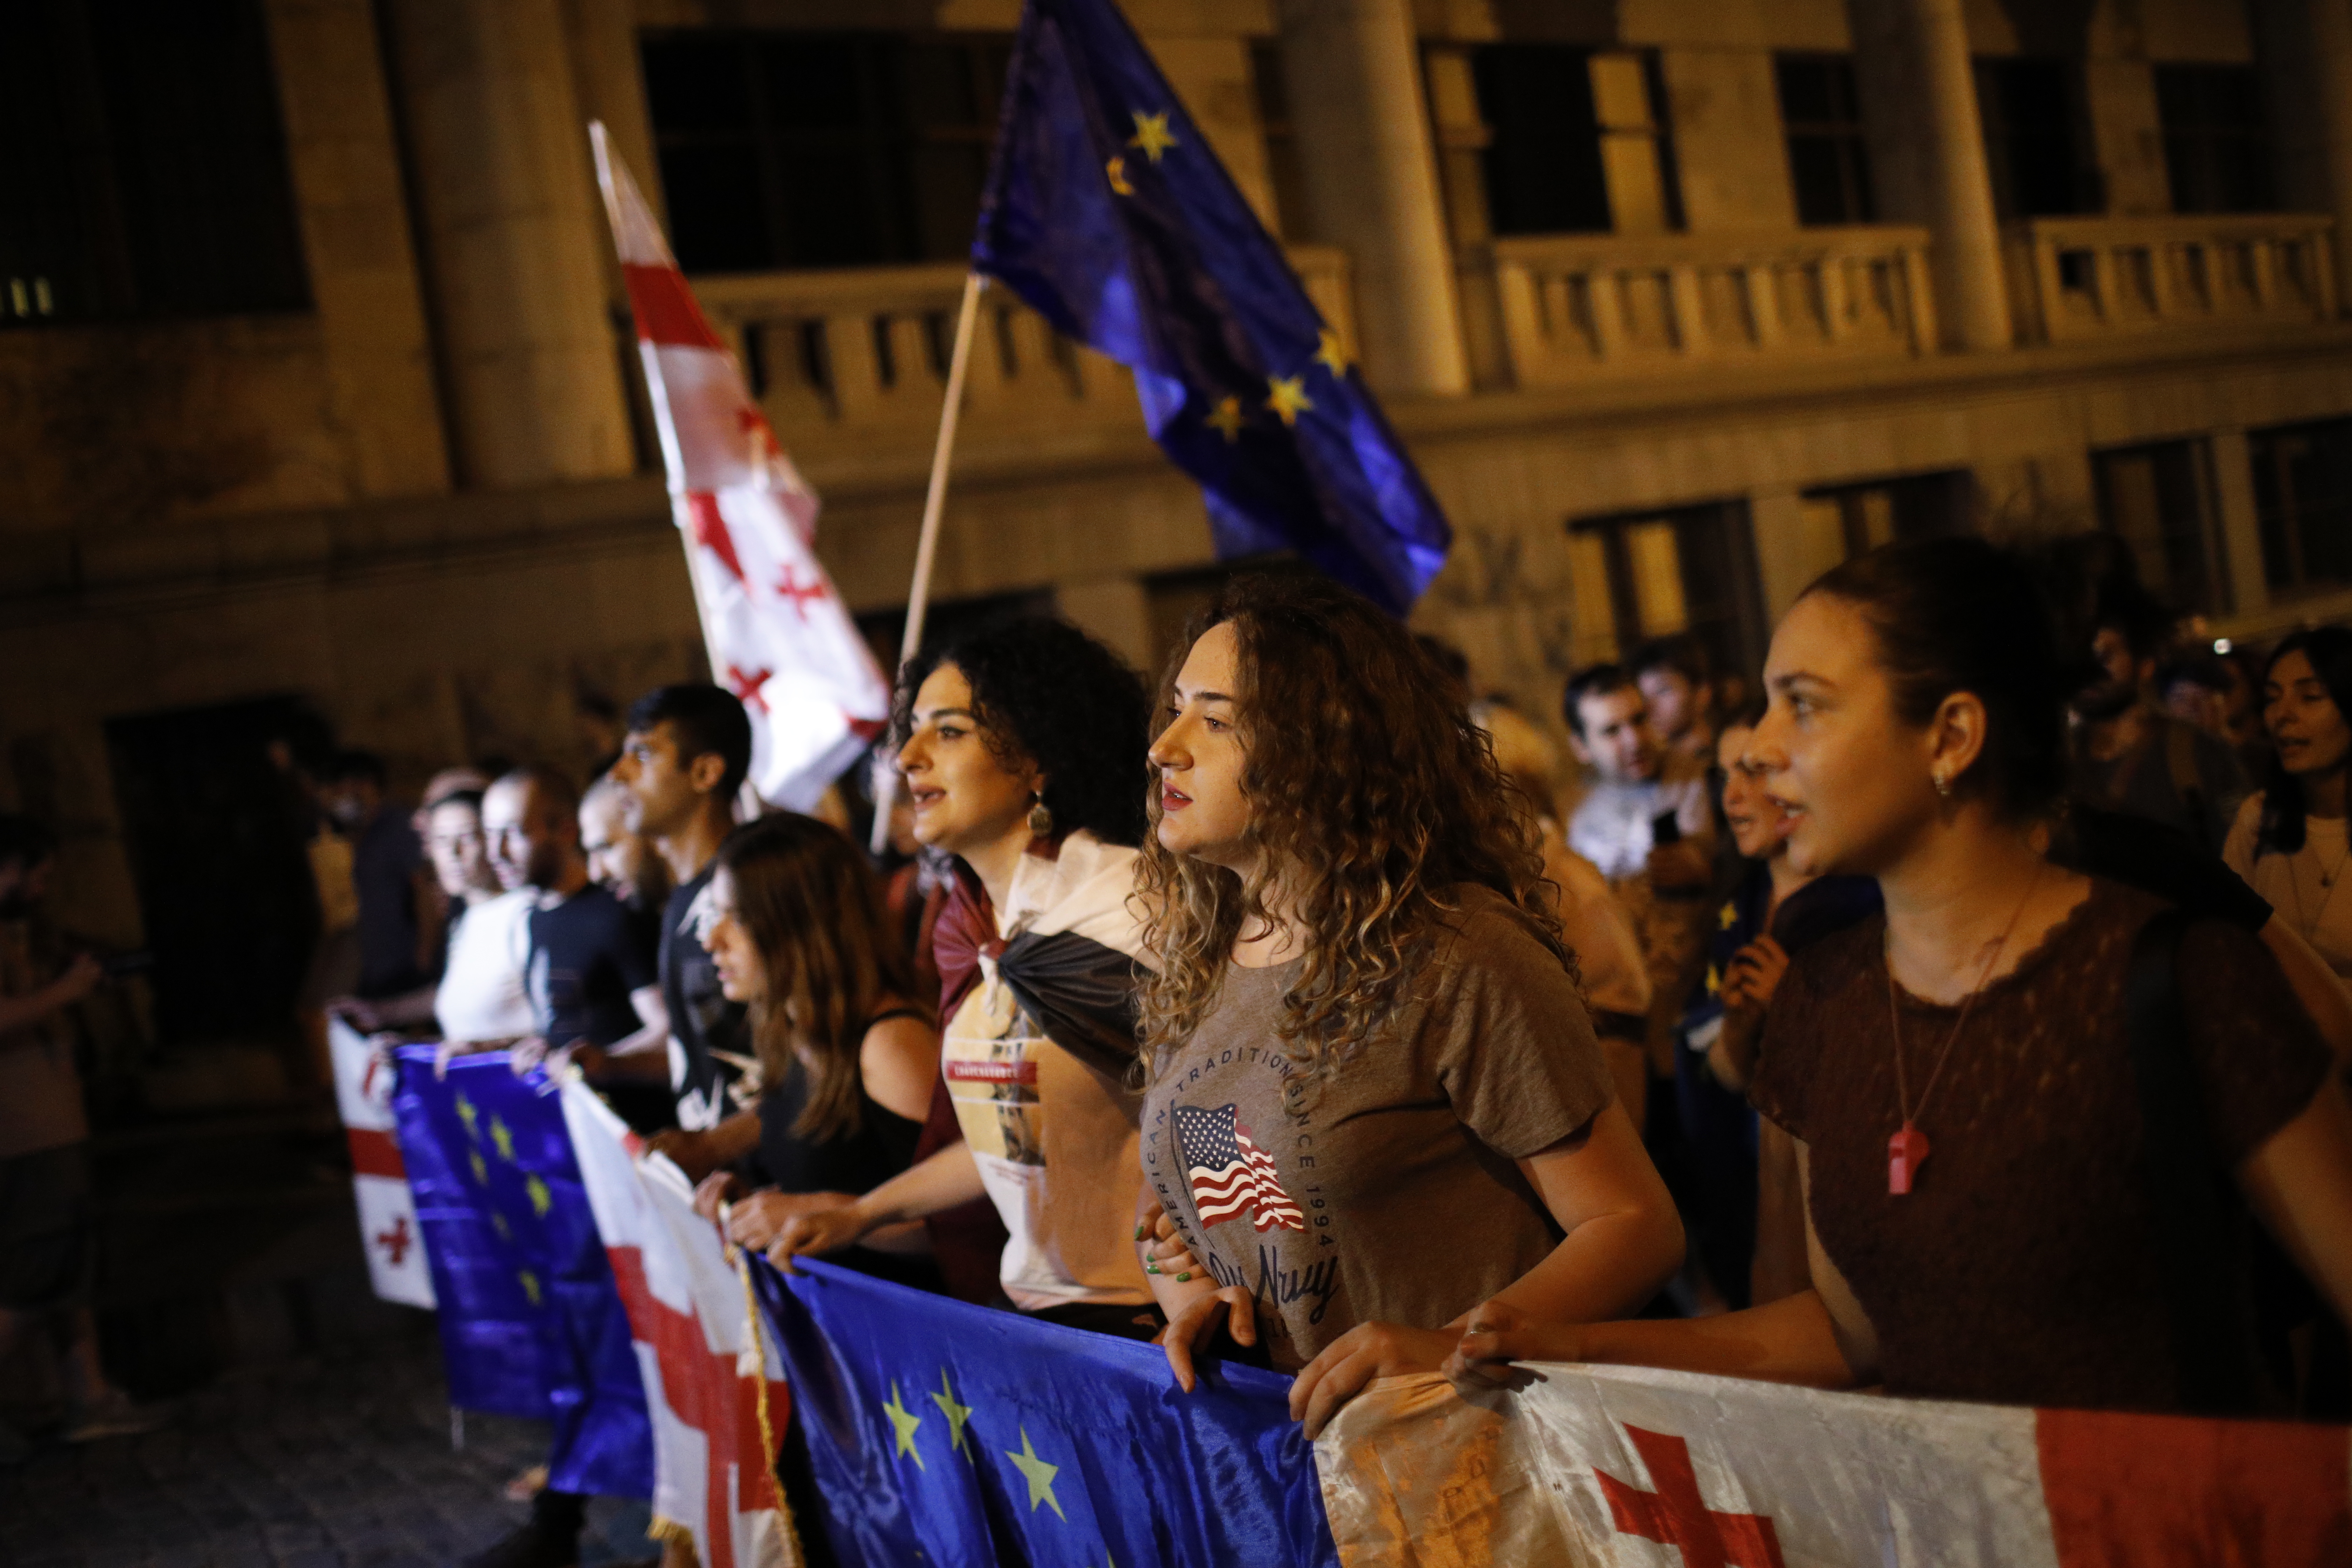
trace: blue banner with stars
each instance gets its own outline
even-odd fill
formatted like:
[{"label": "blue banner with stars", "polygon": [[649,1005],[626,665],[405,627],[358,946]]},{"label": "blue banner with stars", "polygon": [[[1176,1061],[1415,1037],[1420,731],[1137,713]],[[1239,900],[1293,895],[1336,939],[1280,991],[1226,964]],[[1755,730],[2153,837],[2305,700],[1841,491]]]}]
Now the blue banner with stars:
[{"label": "blue banner with stars", "polygon": [[459,1408],[551,1422],[549,1486],[562,1491],[642,1498],[652,1493],[651,1434],[641,1374],[612,1270],[581,1180],[556,1088],[537,1069],[518,1078],[504,1052],[457,1058],[436,1078],[433,1046],[401,1047],[393,1111],[433,1276],[450,1404]]},{"label": "blue banner with stars", "polygon": [[1192,1395],[1179,1390],[1159,1348],[926,1294],[804,1259],[790,1279],[761,1262],[754,1270],[764,1316],[778,1342],[793,1390],[793,1417],[823,1501],[823,1520],[797,1519],[803,1538],[821,1529],[843,1568],[900,1568],[910,1563],[1049,1568],[1338,1568],[1311,1449],[1287,1412],[1288,1378],[1241,1366],[1208,1366]]},{"label": "blue banner with stars", "polygon": [[1344,349],[1112,0],[1027,0],[1006,82],[999,136],[972,253],[974,269],[1003,282],[1062,332],[1132,368],[1147,426],[1171,459],[1203,486],[1217,551],[1228,559],[1287,549],[1397,614],[1405,614],[1443,563],[1452,535],[1438,506]]}]

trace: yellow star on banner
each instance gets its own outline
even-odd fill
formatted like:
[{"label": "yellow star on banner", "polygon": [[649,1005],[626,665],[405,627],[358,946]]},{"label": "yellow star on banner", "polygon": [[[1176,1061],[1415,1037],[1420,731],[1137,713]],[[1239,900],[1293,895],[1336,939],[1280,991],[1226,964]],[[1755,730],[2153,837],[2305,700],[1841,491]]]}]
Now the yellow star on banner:
[{"label": "yellow star on banner", "polygon": [[500,1158],[509,1163],[513,1161],[513,1140],[509,1131],[500,1119],[493,1117],[490,1123],[492,1141]]},{"label": "yellow star on banner", "polygon": [[1315,406],[1303,389],[1303,377],[1268,377],[1269,394],[1265,405],[1277,415],[1287,427],[1295,426],[1297,415]]},{"label": "yellow star on banner", "polygon": [[965,1426],[971,1414],[971,1407],[957,1403],[950,1386],[947,1370],[942,1367],[942,1391],[929,1394],[930,1399],[940,1406],[950,1426],[951,1447],[970,1458],[974,1457],[964,1446]]},{"label": "yellow star on banner", "polygon": [[1349,363],[1339,335],[1330,328],[1320,329],[1318,351],[1315,357],[1317,363],[1326,365],[1334,376],[1344,376]]},{"label": "yellow star on banner", "polygon": [[551,1196],[544,1182],[534,1173],[526,1176],[526,1192],[536,1216],[543,1217],[547,1215],[551,1205]]},{"label": "yellow star on banner", "polygon": [[478,1184],[487,1184],[487,1169],[485,1161],[479,1151],[469,1151],[468,1157],[472,1173]]},{"label": "yellow star on banner", "polygon": [[1132,115],[1137,132],[1128,145],[1141,149],[1155,167],[1165,152],[1180,143],[1169,131],[1167,112],[1149,115],[1135,110]]},{"label": "yellow star on banner", "polygon": [[519,1271],[518,1277],[531,1305],[535,1307],[541,1303],[541,1290],[539,1283],[531,1270]]},{"label": "yellow star on banner", "polygon": [[894,1380],[891,1388],[891,1397],[884,1408],[895,1429],[896,1452],[914,1459],[919,1469],[926,1468],[914,1442],[914,1436],[922,1418],[906,1409],[901,1402],[898,1386]]},{"label": "yellow star on banner", "polygon": [[1125,177],[1125,165],[1123,157],[1114,156],[1108,160],[1106,165],[1106,173],[1111,188],[1117,195],[1134,195],[1134,189]]},{"label": "yellow star on banner", "polygon": [[1719,994],[1721,989],[1721,979],[1719,970],[1711,963],[1708,968],[1706,978],[1705,988],[1706,994],[1712,995]]},{"label": "yellow star on banner", "polygon": [[503,1215],[494,1212],[491,1215],[491,1222],[494,1229],[501,1238],[511,1240],[510,1229]]},{"label": "yellow star on banner", "polygon": [[1035,1456],[1024,1426],[1021,1430],[1024,1448],[1017,1454],[1008,1450],[1003,1453],[1022,1473],[1027,1482],[1030,1506],[1033,1512],[1041,1501],[1054,1508],[1056,1515],[1066,1521],[1066,1518],[1052,1490],[1052,1482],[1060,1467],[1046,1463]]},{"label": "yellow star on banner", "polygon": [[1229,444],[1235,443],[1245,420],[1237,396],[1227,396],[1219,400],[1211,413],[1203,416],[1203,423],[1223,434]]},{"label": "yellow star on banner", "polygon": [[1728,931],[1737,923],[1738,914],[1736,904],[1727,901],[1719,911],[1718,923],[1720,930]]},{"label": "yellow star on banner", "polygon": [[469,1139],[478,1141],[479,1134],[477,1123],[477,1111],[468,1100],[461,1095],[455,1097],[455,1106],[457,1112],[465,1127]]}]

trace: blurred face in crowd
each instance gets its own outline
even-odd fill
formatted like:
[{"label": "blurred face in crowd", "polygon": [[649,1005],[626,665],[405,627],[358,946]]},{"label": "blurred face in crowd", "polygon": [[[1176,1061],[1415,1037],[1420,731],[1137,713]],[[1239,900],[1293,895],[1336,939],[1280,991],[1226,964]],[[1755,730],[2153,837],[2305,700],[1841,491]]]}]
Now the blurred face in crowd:
[{"label": "blurred face in crowd", "polygon": [[608,777],[624,791],[624,826],[640,836],[659,839],[677,832],[692,820],[707,796],[720,784],[725,775],[725,760],[716,752],[704,752],[689,760],[682,758],[675,726],[666,720],[647,731],[629,731]]},{"label": "blurred face in crowd", "polygon": [[2280,763],[2289,773],[2300,776],[2318,775],[2343,769],[2352,747],[2352,730],[2304,651],[2297,649],[2276,660],[2263,687],[2263,719],[2278,752]]},{"label": "blurred face in crowd", "polygon": [[1755,731],[1748,726],[1727,728],[1717,741],[1717,761],[1724,776],[1722,808],[1739,854],[1750,859],[1767,859],[1780,847],[1787,816],[1768,793],[1761,770],[1748,755]]},{"label": "blurred face in crowd", "polygon": [[382,804],[382,790],[372,778],[354,777],[330,783],[322,787],[320,797],[321,807],[337,825],[347,831],[362,827],[373,818]]},{"label": "blurred face in crowd", "polygon": [[1680,671],[1668,667],[1646,670],[1637,677],[1637,687],[1646,704],[1653,732],[1668,740],[1678,740],[1704,717],[1706,691],[1695,684]]},{"label": "blurred face in crowd", "polygon": [[626,820],[633,796],[608,778],[591,789],[583,798],[579,814],[581,845],[590,879],[625,900],[649,902],[656,896],[667,894],[662,864],[653,853],[648,838],[631,830]]},{"label": "blurred face in crowd", "polygon": [[1656,778],[1662,768],[1662,749],[1650,721],[1647,700],[1636,686],[1584,695],[1577,703],[1582,733],[1571,732],[1571,742],[1579,758],[1612,782],[1639,783]]},{"label": "blurred face in crowd", "polygon": [[1001,757],[971,711],[971,691],[966,675],[952,663],[942,663],[921,683],[912,706],[912,729],[898,757],[911,806],[913,837],[921,844],[956,853],[994,844],[1021,829],[1043,778],[1025,760]]},{"label": "blurred face in crowd", "polygon": [[479,808],[467,801],[448,801],[434,807],[425,819],[425,847],[442,891],[452,899],[468,900],[499,891],[500,882],[488,859]]},{"label": "blurred face in crowd", "polygon": [[717,869],[699,902],[698,937],[712,959],[724,994],[729,1001],[748,1005],[767,1000],[768,985],[764,960],[746,927],[738,917],[732,874],[723,866]]},{"label": "blurred face in crowd", "polygon": [[2141,700],[2144,684],[2153,674],[2153,661],[2136,657],[2123,629],[2110,626],[2100,628],[2094,638],[2092,653],[2103,675],[2076,697],[2074,705],[2078,714],[2092,721],[2118,716]]},{"label": "blurred face in crowd", "polygon": [[491,861],[502,887],[509,891],[524,886],[554,889],[562,878],[568,850],[572,849],[578,828],[569,813],[553,809],[544,792],[528,780],[500,780],[487,792],[482,809],[482,826]]},{"label": "blurred face in crowd", "polygon": [[1823,593],[1801,597],[1776,630],[1764,673],[1769,706],[1744,753],[1759,773],[1767,797],[1788,818],[1783,833],[1792,869],[1808,876],[1835,873],[1874,875],[1895,861],[1937,817],[1940,802],[1932,781],[1932,744],[1927,731],[1904,723],[1894,709],[1892,687],[1877,662],[1877,637],[1859,607]]},{"label": "blurred face in crowd", "polygon": [[1255,852],[1248,838],[1252,813],[1244,784],[1246,757],[1238,725],[1236,693],[1240,685],[1238,634],[1231,624],[1220,624],[1202,635],[1192,647],[1177,677],[1164,728],[1149,751],[1160,798],[1156,837],[1166,849],[1244,874],[1253,868]]}]

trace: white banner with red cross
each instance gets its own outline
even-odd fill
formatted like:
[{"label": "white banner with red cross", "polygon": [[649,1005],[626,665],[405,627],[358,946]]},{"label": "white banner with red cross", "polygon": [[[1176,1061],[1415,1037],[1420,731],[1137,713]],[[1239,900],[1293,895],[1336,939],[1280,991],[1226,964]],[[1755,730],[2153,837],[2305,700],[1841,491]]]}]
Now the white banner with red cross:
[{"label": "white banner with red cross", "polygon": [[730,1260],[717,1226],[693,1213],[691,1184],[670,1160],[652,1153],[575,1074],[562,1088],[563,1111],[588,1199],[613,1268],[642,1373],[655,1441],[654,1533],[690,1532],[700,1568],[777,1568],[800,1563],[797,1542],[773,1478],[773,1449],[789,1416],[789,1396],[780,1363],[758,1325],[745,1279]]},{"label": "white banner with red cross", "polygon": [[1349,1404],[1317,1444],[1317,1464],[1334,1535],[1347,1568],[1465,1568],[1472,1564],[1609,1564],[1618,1568],[1791,1568],[1817,1564],[1982,1568],[2077,1568],[2205,1564],[2275,1568],[2352,1564],[2352,1432],[2341,1426],[2032,1409],[1826,1393],[1756,1382],[1627,1368],[1535,1365],[1524,1388],[1465,1395],[1435,1374],[1381,1382]]},{"label": "white banner with red cross", "polygon": [[677,524],[685,541],[715,680],[736,692],[752,720],[754,752],[750,783],[772,805],[804,811],[887,723],[890,687],[813,550],[818,499],[780,446],[733,353],[713,330],[626,170],[612,156],[599,125],[593,130],[602,189],[631,302]]},{"label": "white banner with red cross", "polygon": [[395,1075],[391,1062],[379,1060],[365,1038],[340,1018],[329,1018],[328,1028],[337,1100],[352,1163],[355,1204],[373,1287],[383,1300],[428,1309],[437,1304],[390,1104]]}]

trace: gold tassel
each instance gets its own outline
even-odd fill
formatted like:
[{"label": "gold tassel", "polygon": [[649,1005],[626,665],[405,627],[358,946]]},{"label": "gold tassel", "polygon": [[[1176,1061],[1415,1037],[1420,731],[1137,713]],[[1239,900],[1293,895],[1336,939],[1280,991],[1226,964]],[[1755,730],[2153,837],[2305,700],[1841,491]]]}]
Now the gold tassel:
[{"label": "gold tassel", "polygon": [[772,1424],[765,1368],[766,1342],[746,1250],[730,1245],[728,1249],[743,1288],[746,1313],[746,1340],[754,1363],[752,1375],[756,1415],[769,1478],[775,1494],[778,1517],[784,1544],[789,1547],[789,1561],[796,1565],[806,1562],[794,1519],[778,1475],[778,1447]]},{"label": "gold tassel", "polygon": [[693,1534],[689,1526],[656,1514],[652,1519],[646,1534],[647,1540],[668,1545],[683,1544],[691,1552],[693,1546]]}]

